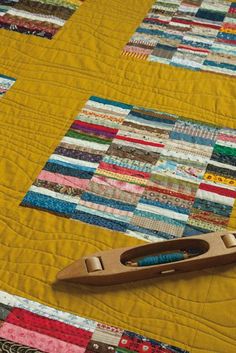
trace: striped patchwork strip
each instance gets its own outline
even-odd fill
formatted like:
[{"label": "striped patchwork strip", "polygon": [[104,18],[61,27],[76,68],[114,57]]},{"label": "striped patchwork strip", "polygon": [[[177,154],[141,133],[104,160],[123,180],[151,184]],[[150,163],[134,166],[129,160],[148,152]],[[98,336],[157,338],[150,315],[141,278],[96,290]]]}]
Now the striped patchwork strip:
[{"label": "striped patchwork strip", "polygon": [[231,2],[222,0],[156,0],[146,16],[123,50],[123,54],[125,55],[147,60],[195,70],[200,70],[231,75],[236,76],[236,1]]},{"label": "striped patchwork strip", "polygon": [[29,353],[38,353],[42,352],[53,353],[60,353],[64,352],[77,353],[135,353],[149,352],[156,353],[188,353],[187,351],[143,336],[129,331],[103,324],[46,306],[29,300],[0,291],[0,352]]},{"label": "striped patchwork strip", "polygon": [[0,98],[4,96],[7,91],[12,87],[16,80],[13,78],[3,75],[0,74]]},{"label": "striped patchwork strip", "polygon": [[52,38],[71,16],[82,3],[85,0],[0,0],[0,28],[6,29],[22,33],[34,35],[50,39]]},{"label": "striped patchwork strip", "polygon": [[151,241],[161,240],[224,229],[227,227],[236,196],[236,131],[196,122],[185,118],[151,109],[146,109],[92,96],[78,115],[22,201],[21,205],[48,211],[66,217],[106,228]]}]

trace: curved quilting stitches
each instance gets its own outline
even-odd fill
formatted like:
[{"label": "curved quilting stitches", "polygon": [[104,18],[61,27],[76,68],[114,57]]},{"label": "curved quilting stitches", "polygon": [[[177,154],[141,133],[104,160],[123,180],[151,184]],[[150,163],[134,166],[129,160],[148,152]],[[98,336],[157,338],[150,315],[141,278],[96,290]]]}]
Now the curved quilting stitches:
[{"label": "curved quilting stitches", "polygon": [[[13,77],[18,80],[0,101],[1,147],[1,169],[0,180],[1,236],[0,261],[1,289],[85,317],[140,333],[194,352],[235,353],[235,345],[232,339],[236,324],[232,309],[235,304],[235,269],[231,266],[167,278],[101,289],[76,286],[53,285],[57,271],[85,254],[110,248],[137,245],[140,241],[117,233],[108,231],[97,227],[82,224],[50,214],[18,207],[27,190],[40,172],[43,166],[87,100],[92,95],[143,107],[147,107],[224,127],[235,128],[235,102],[234,98],[235,82],[230,76],[204,72],[196,72],[131,58],[119,57],[122,50],[154,1],[122,0],[87,0],[51,41],[6,30],[0,30],[0,72],[9,77]],[[235,209],[230,219],[230,227],[235,227]]]}]

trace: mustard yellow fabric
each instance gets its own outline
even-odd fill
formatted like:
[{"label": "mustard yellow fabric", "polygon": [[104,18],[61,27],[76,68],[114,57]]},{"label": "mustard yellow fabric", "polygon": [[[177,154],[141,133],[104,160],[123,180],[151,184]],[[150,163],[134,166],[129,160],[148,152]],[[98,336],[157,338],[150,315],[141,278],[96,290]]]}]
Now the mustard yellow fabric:
[{"label": "mustard yellow fabric", "polygon": [[[131,330],[186,349],[193,353],[235,353],[236,317],[235,313],[236,293],[236,266],[230,266],[107,288],[96,288],[72,285],[53,285],[57,271],[81,256],[101,250],[138,244],[138,240],[120,234],[51,215],[40,211],[19,207],[19,203],[48,158],[89,96],[94,95],[139,106],[153,108],[236,129],[236,88],[235,79],[226,76],[180,69],[154,63],[141,61],[120,56],[122,49],[149,9],[152,0],[87,0],[52,40],[0,30],[0,73],[17,78],[16,83],[0,102],[0,232],[1,236],[0,259],[0,289],[38,301],[83,316]],[[236,227],[236,211],[229,226]]]}]

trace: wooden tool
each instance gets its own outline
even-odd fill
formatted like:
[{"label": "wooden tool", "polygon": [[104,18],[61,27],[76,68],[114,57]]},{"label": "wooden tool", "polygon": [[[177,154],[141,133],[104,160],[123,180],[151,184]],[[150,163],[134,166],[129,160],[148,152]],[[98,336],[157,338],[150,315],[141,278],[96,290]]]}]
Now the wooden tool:
[{"label": "wooden tool", "polygon": [[[146,279],[176,273],[198,270],[203,268],[228,264],[236,262],[236,232],[217,232],[185,238],[176,239],[163,242],[152,243],[145,245],[110,250],[96,253],[87,257],[81,258],[62,270],[57,275],[57,280],[69,281],[101,286],[104,285],[109,285]],[[175,253],[182,252],[186,254],[182,260],[148,266],[138,266],[138,260],[142,259],[148,256],[159,256],[163,259],[167,258],[171,252]]]}]

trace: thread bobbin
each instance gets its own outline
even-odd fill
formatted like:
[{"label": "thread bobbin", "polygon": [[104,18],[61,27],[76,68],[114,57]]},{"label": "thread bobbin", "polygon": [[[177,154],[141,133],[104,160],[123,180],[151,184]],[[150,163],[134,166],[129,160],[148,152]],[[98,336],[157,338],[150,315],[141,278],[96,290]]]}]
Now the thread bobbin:
[{"label": "thread bobbin", "polygon": [[226,235],[225,234],[222,238],[225,244],[225,245],[227,248],[236,247],[236,234],[232,233]]},{"label": "thread bobbin", "polygon": [[93,256],[95,257],[90,257],[85,259],[85,262],[87,269],[88,272],[94,272],[103,270],[103,267],[101,261],[99,257],[97,257]]}]

